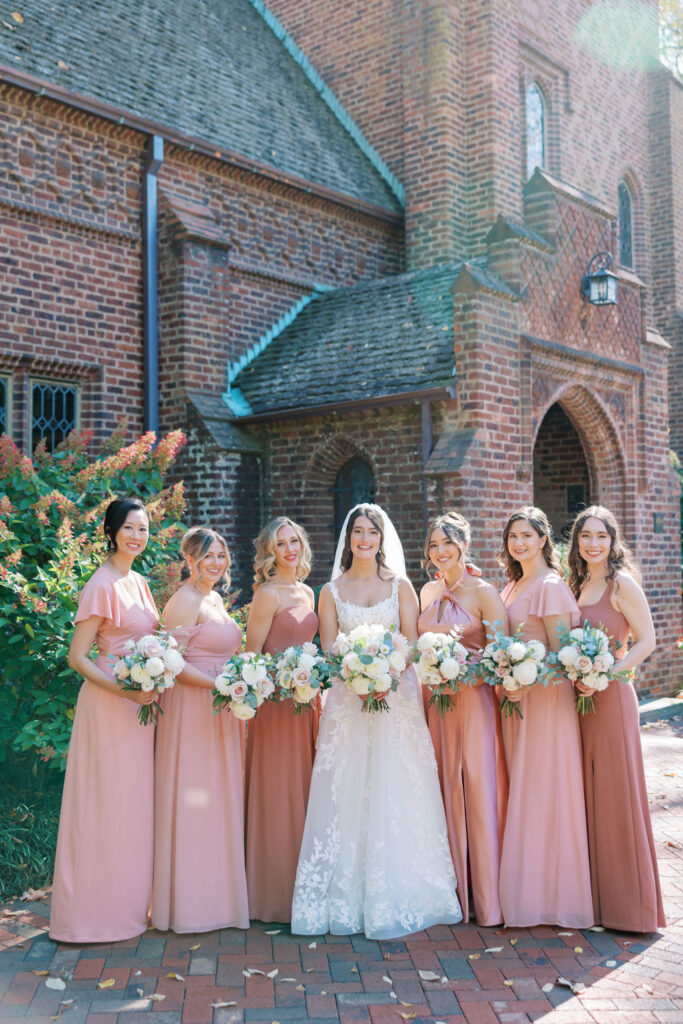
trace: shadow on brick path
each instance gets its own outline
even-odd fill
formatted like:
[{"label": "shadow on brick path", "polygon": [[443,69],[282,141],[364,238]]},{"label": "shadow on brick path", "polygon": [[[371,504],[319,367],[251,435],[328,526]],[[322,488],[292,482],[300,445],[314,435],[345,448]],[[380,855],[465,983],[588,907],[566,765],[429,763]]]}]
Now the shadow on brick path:
[{"label": "shadow on brick path", "polygon": [[[644,725],[641,730],[668,927],[656,935],[642,936],[604,931],[572,931],[555,928],[508,929],[478,928],[475,924],[436,927],[399,940],[375,942],[361,936],[294,938],[286,926],[255,923],[248,932],[232,929],[197,935],[177,935],[150,930],[140,938],[121,943],[82,947],[54,943],[47,937],[48,901],[11,903],[0,908],[0,1024],[22,1020],[30,1024],[180,1024],[440,1024],[517,1024],[528,1021],[565,1024],[683,1024],[683,718]],[[585,988],[576,992],[556,983],[560,977]],[[65,988],[49,988],[51,979],[61,979]]]}]

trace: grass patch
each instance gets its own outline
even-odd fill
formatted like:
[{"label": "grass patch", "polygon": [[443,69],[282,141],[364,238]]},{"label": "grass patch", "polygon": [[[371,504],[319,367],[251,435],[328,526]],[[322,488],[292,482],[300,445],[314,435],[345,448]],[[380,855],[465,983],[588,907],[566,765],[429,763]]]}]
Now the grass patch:
[{"label": "grass patch", "polygon": [[20,895],[30,887],[40,888],[50,884],[52,878],[64,773],[52,766],[35,761],[35,755],[31,754],[10,754],[0,769],[3,784],[0,790],[0,901],[6,901]]}]

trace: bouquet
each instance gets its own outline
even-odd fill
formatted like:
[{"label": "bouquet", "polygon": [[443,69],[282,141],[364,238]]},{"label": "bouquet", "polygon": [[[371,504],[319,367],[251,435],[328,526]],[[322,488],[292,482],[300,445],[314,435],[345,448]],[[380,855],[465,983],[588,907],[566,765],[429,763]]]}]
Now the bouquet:
[{"label": "bouquet", "polygon": [[[609,649],[609,638],[601,627],[595,628],[586,620],[583,627],[577,627],[569,631],[563,630],[559,633],[562,646],[558,652],[550,657],[552,662],[561,665],[567,678],[574,684],[580,682],[597,691],[605,690],[614,676],[611,670],[614,665],[615,660]],[[592,696],[578,695],[575,708],[582,715],[595,712]]]},{"label": "bouquet", "polygon": [[[544,663],[546,652],[545,646],[537,640],[524,641],[520,639],[521,625],[510,638],[496,630],[493,639],[484,649],[480,663],[480,668],[484,676],[484,680],[490,685],[501,685],[506,692],[520,691],[538,682],[545,686],[548,682],[547,668]],[[516,713],[521,719],[524,717],[517,702],[510,701],[506,693],[500,705],[500,711],[509,717]]]},{"label": "bouquet", "polygon": [[386,697],[389,691],[396,691],[401,673],[406,669],[409,657],[408,643],[401,634],[380,624],[356,626],[349,634],[340,633],[336,638],[329,661],[332,673],[363,700],[362,710],[366,712],[389,711]]},{"label": "bouquet", "polygon": [[215,688],[212,692],[213,696],[213,707],[215,711],[225,708],[240,720],[245,721],[254,717],[259,706],[274,693],[275,687],[272,679],[273,663],[271,656],[259,653],[241,652],[230,657],[215,681]]},{"label": "bouquet", "polygon": [[[161,693],[174,685],[175,678],[182,670],[185,663],[174,637],[164,631],[155,634],[145,635],[139,641],[128,640],[124,646],[125,654],[116,660],[113,669],[114,678],[121,684],[124,691],[140,691]],[[155,723],[162,710],[157,700],[148,705],[140,705],[138,715],[141,724],[146,725]]]},{"label": "bouquet", "polygon": [[329,663],[320,653],[315,644],[308,642],[300,646],[289,646],[276,661],[274,680],[277,691],[277,700],[292,700],[294,713],[299,715],[304,708],[309,709],[318,695],[331,686],[331,671]]},{"label": "bouquet", "polygon": [[459,642],[463,630],[452,629],[449,634],[430,632],[425,632],[419,638],[416,645],[416,671],[421,683],[430,690],[429,706],[435,704],[441,716],[453,707],[453,699],[458,690],[457,681],[463,678],[466,672],[468,655],[467,649]]}]

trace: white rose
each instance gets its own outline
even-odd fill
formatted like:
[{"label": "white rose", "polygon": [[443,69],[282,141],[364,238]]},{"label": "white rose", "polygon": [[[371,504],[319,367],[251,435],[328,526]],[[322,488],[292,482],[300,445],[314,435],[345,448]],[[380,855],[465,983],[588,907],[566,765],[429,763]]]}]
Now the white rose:
[{"label": "white rose", "polygon": [[579,655],[578,649],[573,645],[567,645],[558,650],[558,659],[565,668],[574,666]]},{"label": "white rose", "polygon": [[295,702],[300,703],[308,703],[317,695],[318,691],[310,686],[305,685],[303,686],[296,686],[293,694]]},{"label": "white rose", "polygon": [[537,668],[535,663],[531,661],[525,661],[514,666],[512,670],[512,675],[520,686],[524,686],[532,684],[537,679]]},{"label": "white rose", "polygon": [[540,662],[545,658],[546,652],[545,646],[539,640],[531,640],[526,644],[535,661]]},{"label": "white rose", "polygon": [[417,645],[418,652],[429,652],[434,646],[436,634],[432,632],[425,632],[418,638]]},{"label": "white rose", "polygon": [[155,677],[163,674],[165,666],[161,657],[153,656],[148,658],[145,664],[145,668],[149,675]]},{"label": "white rose", "polygon": [[603,673],[609,670],[614,663],[614,659],[610,652],[603,652],[596,656],[594,660],[594,667],[598,672]]},{"label": "white rose", "polygon": [[267,698],[274,692],[275,687],[271,679],[267,677],[255,685],[255,690],[259,697],[265,700]]},{"label": "white rose", "polygon": [[277,673],[277,683],[280,688],[288,690],[292,689],[294,685],[294,677],[292,671],[286,668]]},{"label": "white rose", "polygon": [[400,673],[404,671],[406,667],[406,661],[404,656],[400,651],[396,650],[389,655],[388,662],[390,669],[395,672]]},{"label": "white rose", "polygon": [[233,681],[231,678],[224,675],[218,675],[215,680],[215,688],[222,696],[229,696],[229,690]]},{"label": "white rose", "polygon": [[441,685],[442,679],[438,670],[434,669],[430,669],[425,675],[422,681],[428,688],[432,689]]},{"label": "white rose", "polygon": [[253,687],[258,683],[265,679],[267,675],[267,671],[265,665],[261,664],[254,664],[246,662],[242,668],[242,678],[249,686]]},{"label": "white rose", "polygon": [[527,653],[527,645],[517,640],[509,645],[507,652],[509,658],[514,661],[521,661]]},{"label": "white rose", "polygon": [[256,713],[255,709],[246,704],[240,703],[233,703],[229,705],[230,712],[239,720],[245,721],[254,717]]},{"label": "white rose", "polygon": [[502,682],[503,688],[507,690],[514,691],[520,689],[519,685],[516,681],[514,675],[507,675],[503,677]]},{"label": "white rose", "polygon": [[126,663],[123,659],[118,659],[114,665],[113,670],[113,674],[118,680],[123,681],[129,677],[130,671]]},{"label": "white rose", "polygon": [[358,674],[353,676],[350,685],[353,692],[360,696],[364,696],[371,692],[373,680],[364,675]]},{"label": "white rose", "polygon": [[352,652],[344,658],[344,663],[352,673],[362,674],[364,670],[364,666],[358,655]]},{"label": "white rose", "polygon": [[461,663],[454,658],[445,658],[440,667],[441,674],[448,680],[454,680],[460,675],[461,667]]},{"label": "white rose", "polygon": [[164,651],[163,660],[167,670],[176,675],[183,669],[185,663],[183,657],[177,650],[171,648]]}]

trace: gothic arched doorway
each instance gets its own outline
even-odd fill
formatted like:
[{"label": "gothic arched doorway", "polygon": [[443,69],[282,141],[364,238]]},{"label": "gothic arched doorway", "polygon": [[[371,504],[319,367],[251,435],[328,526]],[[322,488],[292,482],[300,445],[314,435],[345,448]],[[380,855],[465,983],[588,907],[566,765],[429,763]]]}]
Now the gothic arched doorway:
[{"label": "gothic arched doorway", "polygon": [[570,525],[577,512],[591,502],[591,481],[587,459],[579,434],[561,405],[556,403],[549,408],[542,421],[538,431],[534,448],[533,471],[534,504],[544,510],[548,516],[556,539],[566,539]]},{"label": "gothic arched doorway", "polygon": [[354,456],[342,465],[336,475],[332,490],[334,498],[335,526],[335,535],[339,535],[347,513],[354,505],[364,502],[370,503],[374,502],[375,488],[375,481],[371,467],[361,456]]}]

